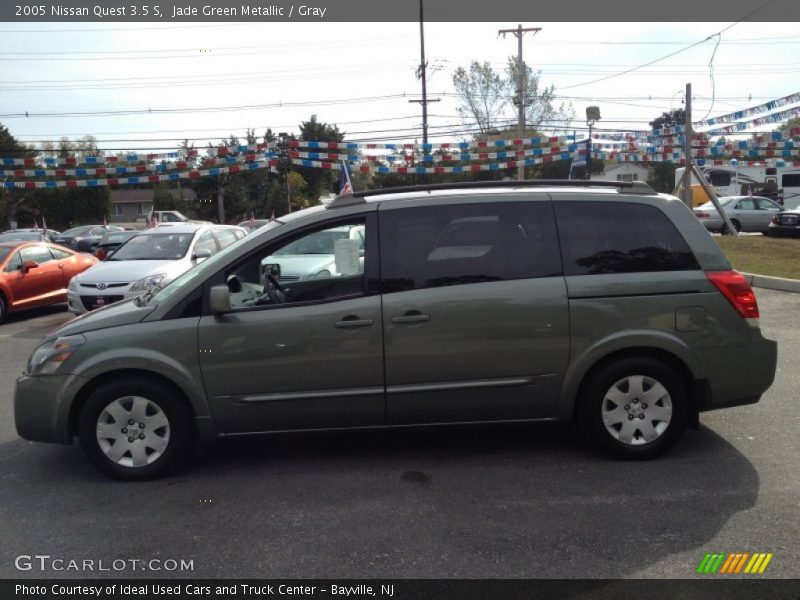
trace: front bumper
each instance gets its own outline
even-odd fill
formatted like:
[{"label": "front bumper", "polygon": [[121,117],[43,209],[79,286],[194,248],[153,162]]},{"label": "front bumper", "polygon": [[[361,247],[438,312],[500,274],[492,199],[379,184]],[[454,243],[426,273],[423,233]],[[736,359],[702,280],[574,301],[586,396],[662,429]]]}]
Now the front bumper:
[{"label": "front bumper", "polygon": [[800,236],[800,222],[796,225],[778,225],[771,223],[768,228],[767,233],[774,236]]},{"label": "front bumper", "polygon": [[77,315],[121,301],[136,297],[145,292],[131,292],[127,286],[126,288],[108,288],[102,291],[95,288],[80,288],[77,290],[70,288],[67,293],[68,310]]},{"label": "front bumper", "polygon": [[70,444],[72,440],[69,419],[72,403],[80,390],[89,380],[75,375],[42,375],[33,377],[23,376],[16,380],[14,396],[14,415],[17,434],[24,439],[34,441]]},{"label": "front bumper", "polygon": [[777,345],[775,341],[764,338],[759,334],[758,338],[749,344],[741,346],[730,346],[697,350],[696,352],[706,369],[707,379],[707,392],[698,399],[698,410],[705,411],[743,405],[758,402],[761,396],[773,383],[777,364]]}]

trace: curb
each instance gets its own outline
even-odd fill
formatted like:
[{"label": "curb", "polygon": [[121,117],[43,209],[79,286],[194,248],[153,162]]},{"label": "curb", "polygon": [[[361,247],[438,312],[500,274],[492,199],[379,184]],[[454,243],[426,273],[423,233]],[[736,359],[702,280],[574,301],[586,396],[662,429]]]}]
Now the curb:
[{"label": "curb", "polygon": [[789,292],[800,293],[800,280],[775,277],[747,273],[743,273],[744,277],[751,286],[759,288]]}]

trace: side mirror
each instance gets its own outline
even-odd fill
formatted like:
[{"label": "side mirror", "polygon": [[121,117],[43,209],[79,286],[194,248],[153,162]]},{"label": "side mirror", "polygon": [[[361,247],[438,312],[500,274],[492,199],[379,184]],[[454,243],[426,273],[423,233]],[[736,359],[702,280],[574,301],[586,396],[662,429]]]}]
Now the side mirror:
[{"label": "side mirror", "polygon": [[31,269],[38,268],[39,264],[36,261],[30,260],[23,262],[22,269],[23,273],[28,273]]},{"label": "side mirror", "polygon": [[193,255],[193,259],[198,260],[205,259],[211,256],[212,254],[211,250],[207,249],[198,249]]},{"label": "side mirror", "polygon": [[231,311],[230,300],[230,292],[227,284],[211,286],[210,293],[209,302],[211,309],[214,314],[222,314]]}]

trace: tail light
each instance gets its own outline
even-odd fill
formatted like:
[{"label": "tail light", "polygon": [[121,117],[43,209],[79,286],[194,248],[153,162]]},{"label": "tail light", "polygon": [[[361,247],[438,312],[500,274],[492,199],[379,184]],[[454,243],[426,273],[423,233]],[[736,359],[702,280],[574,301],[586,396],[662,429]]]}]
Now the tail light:
[{"label": "tail light", "polygon": [[771,223],[777,225],[779,224],[779,216],[776,215],[771,218]]},{"label": "tail light", "polygon": [[695,211],[695,215],[700,219],[705,219],[710,218],[710,214],[706,212],[699,211]]},{"label": "tail light", "polygon": [[706,273],[708,279],[728,300],[742,317],[748,319],[755,319],[759,318],[759,311],[757,301],[754,293],[751,287],[742,274],[734,270],[729,271],[710,271]]}]

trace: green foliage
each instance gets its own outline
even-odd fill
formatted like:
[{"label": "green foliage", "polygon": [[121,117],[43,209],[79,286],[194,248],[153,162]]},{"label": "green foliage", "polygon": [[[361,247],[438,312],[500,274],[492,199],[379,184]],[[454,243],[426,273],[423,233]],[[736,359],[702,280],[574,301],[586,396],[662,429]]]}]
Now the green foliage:
[{"label": "green foliage", "polygon": [[648,173],[647,182],[656,192],[672,193],[675,186],[675,172],[679,165],[671,163],[655,163],[650,168]]},{"label": "green foliage", "polygon": [[503,75],[494,70],[488,62],[480,63],[474,60],[467,69],[460,67],[455,71],[452,80],[460,102],[458,112],[465,124],[478,128],[477,137],[486,136],[499,132],[516,122],[518,110],[513,101],[518,94],[518,89],[523,89],[526,102],[526,131],[540,130],[557,131],[567,129],[575,114],[571,104],[554,106],[555,95],[553,86],[541,86],[541,72],[535,72],[525,63],[520,64],[516,57],[510,57]]},{"label": "green foliage", "polygon": [[[302,192],[311,203],[316,204],[320,196],[324,196],[332,192],[338,192],[339,170],[329,170],[316,168],[300,167],[292,165],[291,170],[299,173],[307,184],[307,188]],[[343,142],[345,133],[339,131],[337,126],[318,121],[317,115],[312,115],[308,121],[300,122],[300,136],[302,140],[325,142]]]}]

